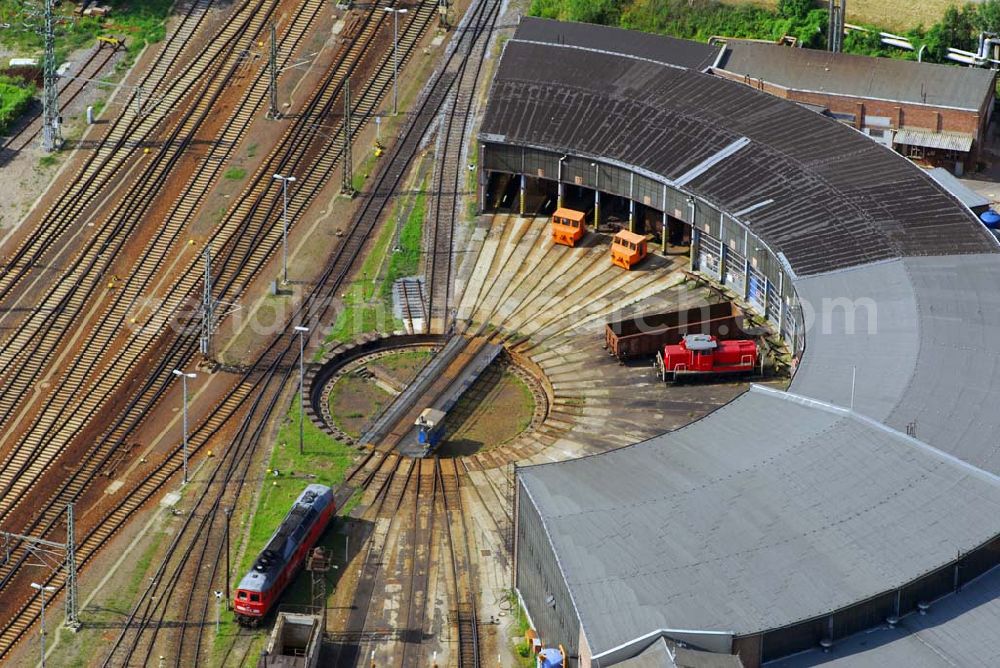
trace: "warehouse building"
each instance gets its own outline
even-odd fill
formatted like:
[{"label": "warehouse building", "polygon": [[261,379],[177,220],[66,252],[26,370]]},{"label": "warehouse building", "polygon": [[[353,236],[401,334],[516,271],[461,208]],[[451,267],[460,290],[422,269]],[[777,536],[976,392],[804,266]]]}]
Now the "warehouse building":
[{"label": "warehouse building", "polygon": [[960,639],[1000,620],[993,583],[1000,558],[1000,455],[994,443],[1000,420],[991,405],[1000,377],[1000,247],[966,206],[915,165],[843,125],[790,102],[704,72],[712,53],[684,54],[673,39],[658,49],[609,29],[526,19],[506,46],[492,88],[480,136],[480,202],[499,184],[514,183],[522,192],[615,205],[629,213],[629,226],[669,219],[691,229],[691,267],[706,279],[745,293],[749,307],[767,318],[794,348],[799,364],[788,392],[758,387],[687,427],[620,450],[567,462],[518,469],[515,585],[545,644],[564,644],[574,666],[650,665],[660,639],[671,646],[736,657],[747,667],[827,650],[844,665],[867,665],[853,634],[889,625],[895,635],[878,656],[884,666],[914,650],[912,616],[950,607],[953,632],[921,666],[949,666],[948,653],[992,666],[1000,648],[995,638]]},{"label": "warehouse building", "polygon": [[934,64],[788,47],[756,42],[730,40],[712,71],[716,75],[743,83],[776,96],[811,106],[853,127],[906,156],[949,169],[958,175],[976,167],[989,130],[995,94],[996,70]]}]

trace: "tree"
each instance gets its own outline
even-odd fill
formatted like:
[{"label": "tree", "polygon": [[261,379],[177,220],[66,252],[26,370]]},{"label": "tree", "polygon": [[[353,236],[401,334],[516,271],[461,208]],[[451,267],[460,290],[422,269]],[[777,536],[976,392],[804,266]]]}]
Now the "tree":
[{"label": "tree", "polygon": [[619,22],[620,10],[619,3],[614,0],[568,0],[565,5],[566,20],[607,25],[615,25]]},{"label": "tree", "polygon": [[966,50],[974,50],[976,45],[976,26],[980,17],[974,6],[967,5],[960,10],[952,5],[947,9],[941,21],[937,23],[928,31],[926,43],[930,54],[936,62],[946,62],[947,51],[948,47]]},{"label": "tree", "polygon": [[978,9],[978,26],[982,31],[996,33],[1000,34],[1000,0],[984,0]]},{"label": "tree", "polygon": [[777,7],[777,12],[782,18],[797,19],[805,19],[809,13],[815,6],[814,0],[778,0]]}]

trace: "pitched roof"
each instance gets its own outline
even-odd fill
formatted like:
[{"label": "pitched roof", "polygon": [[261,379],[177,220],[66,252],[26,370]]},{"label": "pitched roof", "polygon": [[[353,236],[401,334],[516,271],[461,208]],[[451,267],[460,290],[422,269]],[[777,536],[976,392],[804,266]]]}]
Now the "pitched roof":
[{"label": "pitched roof", "polygon": [[887,58],[880,58],[735,40],[728,43],[717,69],[766,81],[790,89],[977,111],[982,107],[985,100],[993,96],[994,70],[934,64]]}]

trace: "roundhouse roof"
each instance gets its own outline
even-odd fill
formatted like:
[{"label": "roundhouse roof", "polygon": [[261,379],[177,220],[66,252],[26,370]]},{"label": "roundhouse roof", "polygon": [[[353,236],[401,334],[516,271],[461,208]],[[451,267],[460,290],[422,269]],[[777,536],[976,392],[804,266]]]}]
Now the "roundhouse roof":
[{"label": "roundhouse roof", "polygon": [[[997,243],[968,209],[909,161],[831,119],[736,83],[622,52],[521,39],[527,21],[504,49],[481,131],[481,139],[616,162],[677,186],[733,215],[790,263],[798,295],[815,316],[806,334],[807,350],[788,393],[756,389],[690,426],[625,449],[573,461],[519,469],[520,479],[544,526],[594,655],[660,628],[719,630],[744,635],[820,616],[914,580],[1000,534],[1000,450],[995,437],[1000,421],[991,407],[1000,385],[1000,265]],[[854,375],[854,411],[849,406]]]},{"label": "roundhouse roof", "polygon": [[[521,34],[538,32],[536,20],[526,19],[504,50],[481,129],[483,140],[545,149],[617,161],[677,184],[732,214],[756,207],[740,219],[754,232],[786,256],[797,275],[818,273],[899,256],[977,253],[996,253],[998,247],[990,235],[954,198],[906,160],[846,126],[771,95],[694,70],[606,50],[606,38],[594,37],[604,48],[592,50],[579,45],[522,41]],[[585,25],[586,31],[602,36],[604,28]]]}]

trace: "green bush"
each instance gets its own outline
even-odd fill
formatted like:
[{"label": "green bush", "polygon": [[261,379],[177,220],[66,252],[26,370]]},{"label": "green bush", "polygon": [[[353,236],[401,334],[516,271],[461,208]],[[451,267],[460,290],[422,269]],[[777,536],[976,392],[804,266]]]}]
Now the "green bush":
[{"label": "green bush", "polygon": [[4,133],[20,116],[27,108],[30,103],[34,93],[34,87],[18,79],[0,75],[0,133]]},{"label": "green bush", "polygon": [[[778,0],[775,11],[748,4],[729,5],[715,0],[532,0],[530,14],[541,17],[597,23],[703,41],[715,36],[775,41],[786,35],[795,36],[804,47],[826,49],[828,12],[821,7],[827,3],[814,0]],[[851,31],[844,38],[844,52],[915,60],[921,44],[926,46],[924,60],[947,63],[947,47],[974,51],[980,29],[1000,33],[1000,0],[984,0],[981,5],[966,4],[961,7],[950,6],[940,21],[925,31],[922,25],[905,32],[916,48],[912,52],[881,45],[878,33],[882,29],[868,25],[869,32]]]}]

